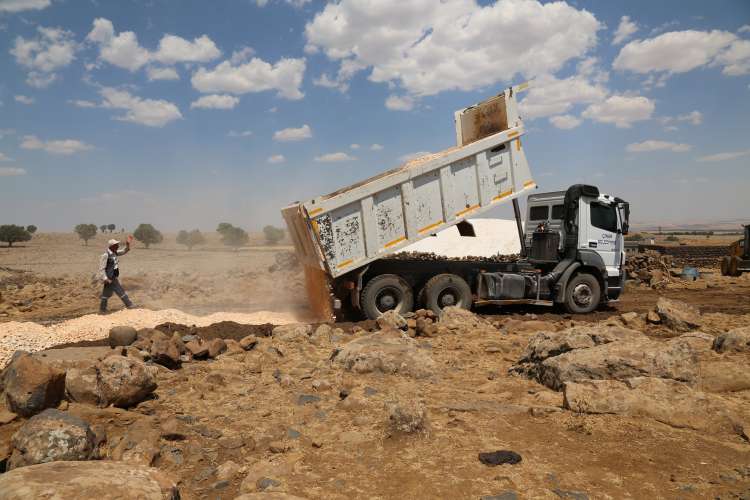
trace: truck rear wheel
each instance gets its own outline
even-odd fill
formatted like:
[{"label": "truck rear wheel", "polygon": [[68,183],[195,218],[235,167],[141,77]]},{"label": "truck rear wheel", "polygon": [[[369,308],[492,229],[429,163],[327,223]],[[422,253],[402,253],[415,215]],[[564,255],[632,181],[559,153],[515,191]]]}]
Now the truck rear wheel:
[{"label": "truck rear wheel", "polygon": [[729,256],[724,256],[721,260],[720,267],[722,276],[729,276],[729,270],[731,259]]},{"label": "truck rear wheel", "polygon": [[598,307],[601,296],[601,288],[597,279],[590,274],[584,273],[580,273],[575,276],[568,282],[565,297],[565,307],[568,312],[576,314],[583,314],[592,312]]},{"label": "truck rear wheel", "polygon": [[394,310],[400,314],[404,314],[413,310],[414,300],[411,286],[399,276],[392,274],[383,274],[371,279],[364,288],[361,293],[361,306],[364,313],[368,319],[376,319],[384,313],[390,310]]},{"label": "truck rear wheel", "polygon": [[470,309],[473,301],[471,290],[469,286],[465,280],[459,276],[454,274],[441,274],[433,277],[427,282],[423,290],[425,307],[439,315],[444,307],[455,306],[465,309]]}]

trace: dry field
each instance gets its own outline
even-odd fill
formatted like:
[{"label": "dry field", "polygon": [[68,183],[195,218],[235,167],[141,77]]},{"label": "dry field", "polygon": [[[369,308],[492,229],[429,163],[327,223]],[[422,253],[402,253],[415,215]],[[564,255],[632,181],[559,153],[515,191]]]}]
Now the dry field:
[{"label": "dry field", "polygon": [[[656,289],[643,285],[629,286],[620,303],[587,316],[569,317],[542,308],[492,309],[446,315],[430,333],[411,323],[410,335],[371,321],[326,325],[306,324],[307,308],[296,270],[268,270],[286,249],[258,245],[233,253],[214,241],[190,253],[170,242],[147,250],[137,247],[121,260],[123,284],[136,302],[149,309],[94,316],[99,289],[90,283],[105,238],[83,247],[72,235],[43,235],[20,248],[0,249],[0,347],[39,350],[60,342],[80,346],[38,352],[33,359],[67,372],[65,401],[54,403],[65,415],[82,417],[96,437],[96,449],[83,458],[158,469],[175,483],[182,498],[431,498],[613,498],[750,498],[750,276],[726,279],[710,269],[694,284],[675,279]],[[156,390],[134,404],[93,404],[73,382],[87,370],[104,374],[100,366],[113,356],[145,363]],[[28,420],[0,408],[0,467],[19,462]],[[124,350],[105,347],[110,326],[127,324],[139,329],[137,342]],[[520,463],[492,466],[481,463],[478,453],[509,449],[522,457]],[[45,472],[31,465],[0,475],[0,490],[26,468],[31,476]],[[653,311],[660,297],[678,300],[677,310]],[[181,363],[160,351],[167,343],[183,353]],[[211,345],[217,349],[208,359],[189,350]],[[223,352],[213,340],[224,338]]]}]

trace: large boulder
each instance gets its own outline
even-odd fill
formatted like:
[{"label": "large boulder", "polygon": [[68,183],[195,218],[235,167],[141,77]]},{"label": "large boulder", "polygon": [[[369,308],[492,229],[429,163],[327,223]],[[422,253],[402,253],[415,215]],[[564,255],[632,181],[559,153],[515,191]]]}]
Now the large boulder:
[{"label": "large boulder", "polygon": [[9,469],[31,465],[55,461],[86,460],[97,458],[98,446],[95,435],[88,424],[84,420],[55,409],[48,409],[28,420],[12,437],[12,453],[8,465]]},{"label": "large boulder", "polygon": [[81,369],[69,369],[64,386],[68,397],[72,401],[104,407],[111,405],[125,408],[138,404],[150,395],[156,389],[157,385],[151,370],[142,362],[130,357],[110,356],[93,366]]},{"label": "large boulder", "polygon": [[662,324],[678,332],[687,332],[702,326],[702,319],[699,311],[692,306],[683,302],[664,297],[660,297],[657,302],[656,307],[656,312],[660,319]]},{"label": "large boulder", "polygon": [[715,430],[732,434],[742,432],[745,428],[745,416],[724,399],[693,389],[685,384],[672,380],[648,377],[638,377],[621,381],[611,380],[596,380],[566,383],[564,391],[564,407],[575,412],[600,414],[605,413],[651,418],[674,427],[701,430]]},{"label": "large boulder", "polygon": [[741,327],[719,334],[716,338],[713,345],[713,349],[719,353],[730,352],[750,352],[750,327]]},{"label": "large boulder", "polygon": [[540,332],[531,338],[521,358],[518,363],[536,363],[544,360],[573,350],[589,348],[608,343],[626,340],[639,340],[644,338],[643,334],[637,331],[617,326],[575,326],[559,332],[547,331]]},{"label": "large boulder", "polygon": [[415,398],[392,401],[386,403],[386,410],[388,417],[388,426],[391,432],[396,433],[404,433],[408,434],[427,431],[429,425],[428,414],[426,408],[422,402]]},{"label": "large boulder", "polygon": [[178,500],[180,496],[176,484],[161,472],[153,468],[116,462],[95,461],[91,462],[70,461],[48,463],[15,469],[0,476],[0,497],[4,500],[47,499],[64,500],[96,500],[110,498],[121,500]]},{"label": "large boulder", "polygon": [[136,329],[131,326],[115,326],[110,329],[108,338],[110,346],[114,347],[119,346],[128,346],[135,342],[137,335]]},{"label": "large boulder", "polygon": [[431,375],[434,370],[434,362],[428,352],[418,346],[417,342],[398,331],[392,330],[384,330],[350,341],[335,352],[333,357],[334,361],[345,369],[357,373],[381,372],[388,374],[400,374],[416,378],[423,378]]},{"label": "large boulder", "polygon": [[149,352],[152,361],[170,369],[174,369],[179,367],[181,363],[179,346],[170,338],[161,332],[158,331],[159,335],[153,334],[152,341]]},{"label": "large boulder", "polygon": [[25,352],[16,352],[10,364],[4,371],[2,379],[7,405],[10,410],[25,417],[31,416],[38,413],[47,408],[56,407],[63,398],[65,385],[65,372],[49,365]]},{"label": "large boulder", "polygon": [[606,379],[623,380],[635,377],[646,376],[664,378],[693,383],[698,377],[698,356],[688,342],[657,342],[643,339],[637,340],[613,342],[584,349],[578,349],[549,358],[538,364],[532,373],[539,382],[555,390],[560,390],[566,382],[586,380],[602,380]]}]

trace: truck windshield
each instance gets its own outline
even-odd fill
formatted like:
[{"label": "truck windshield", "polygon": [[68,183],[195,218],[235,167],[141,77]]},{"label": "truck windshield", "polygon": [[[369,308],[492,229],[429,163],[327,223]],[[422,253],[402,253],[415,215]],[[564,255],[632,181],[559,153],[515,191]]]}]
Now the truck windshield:
[{"label": "truck windshield", "polygon": [[601,203],[594,202],[590,204],[591,224],[596,227],[612,233],[617,232],[618,225],[617,222],[617,214],[614,206]]}]

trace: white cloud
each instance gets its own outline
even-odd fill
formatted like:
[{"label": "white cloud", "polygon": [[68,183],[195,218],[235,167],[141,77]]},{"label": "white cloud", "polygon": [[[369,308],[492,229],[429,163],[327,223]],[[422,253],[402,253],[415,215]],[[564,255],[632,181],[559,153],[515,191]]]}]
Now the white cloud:
[{"label": "white cloud", "polygon": [[13,159],[0,152],[0,162],[11,161],[13,161]]},{"label": "white cloud", "polygon": [[212,69],[200,68],[191,78],[192,86],[201,92],[208,93],[225,92],[235,94],[243,94],[251,92],[260,92],[273,89],[278,90],[278,96],[293,100],[300,99],[305,95],[300,91],[306,64],[304,59],[281,59],[274,65],[257,58],[253,58],[249,62],[235,66],[229,61],[224,61]]},{"label": "white cloud", "polygon": [[748,24],[742,26],[736,31],[739,33],[750,33],[750,25],[746,25]]},{"label": "white cloud", "polygon": [[231,56],[229,60],[230,64],[236,65],[247,61],[255,54],[255,50],[247,45],[243,47],[234,51]]},{"label": "white cloud", "polygon": [[0,129],[0,139],[1,139],[7,136],[15,134],[15,129]]},{"label": "white cloud", "polygon": [[401,96],[391,95],[386,99],[385,104],[386,108],[390,110],[407,111],[412,110],[414,106],[414,99],[409,96]]},{"label": "white cloud", "polygon": [[633,35],[638,30],[638,26],[635,22],[631,21],[629,16],[622,16],[618,27],[615,33],[612,41],[613,45],[618,45],[622,43]]},{"label": "white cloud", "polygon": [[104,18],[96,18],[93,23],[93,28],[87,37],[88,41],[98,44],[100,51],[100,59],[119,67],[132,71],[136,71],[151,61],[169,65],[178,63],[199,62],[207,62],[220,56],[221,52],[210,38],[206,34],[196,38],[191,41],[171,34],[164,35],[160,40],[157,50],[152,52],[141,46],[135,33],[130,31],[124,31],[116,34],[112,22]]},{"label": "white cloud", "polygon": [[216,59],[221,55],[221,51],[217,47],[213,41],[206,35],[195,38],[192,42],[178,36],[168,34],[163,36],[160,41],[158,49],[153,55],[153,59],[164,64],[169,65],[181,62],[207,62]]},{"label": "white cloud", "polygon": [[301,127],[297,128],[288,128],[275,132],[273,136],[273,140],[285,142],[298,141],[311,138],[312,134],[311,128],[306,124]]},{"label": "white cloud", "polygon": [[15,95],[14,98],[15,101],[21,103],[21,104],[30,105],[34,103],[35,99],[32,97],[27,96],[23,95]]},{"label": "white cloud", "polygon": [[229,137],[249,137],[253,135],[253,132],[249,130],[244,130],[246,131],[230,131],[228,134]]},{"label": "white cloud", "polygon": [[350,149],[355,150],[356,150],[360,149],[360,145],[355,143],[354,143],[350,145]]},{"label": "white cloud", "polygon": [[582,117],[591,119],[598,122],[615,124],[617,128],[629,128],[633,122],[650,119],[655,107],[653,100],[640,96],[626,96],[616,95],[608,98],[602,102],[592,104],[583,111]]},{"label": "white cloud", "polygon": [[19,147],[29,150],[42,150],[50,154],[64,155],[68,155],[93,149],[93,146],[78,140],[70,139],[54,140],[44,141],[33,135],[28,135],[23,137]]},{"label": "white cloud", "polygon": [[708,32],[704,31],[687,30],[668,32],[649,39],[632,41],[625,45],[613,62],[613,68],[643,74],[653,72],[682,73],[707,65],[723,66],[723,73],[729,75],[738,75],[750,72],[750,41],[738,39],[733,33],[716,30]]},{"label": "white cloud", "polygon": [[697,158],[696,161],[703,162],[715,162],[726,161],[736,159],[750,154],[750,150],[743,150],[745,151],[729,152],[724,152]]},{"label": "white cloud", "polygon": [[632,153],[649,152],[654,151],[667,150],[673,152],[686,152],[691,150],[692,146],[688,144],[656,140],[648,140],[638,143],[632,143],[626,146],[626,151]]},{"label": "white cloud", "polygon": [[381,145],[376,143],[370,146],[370,150],[373,151],[379,151],[384,149],[385,148]]},{"label": "white cloud", "polygon": [[178,80],[179,76],[177,72],[174,68],[166,67],[159,67],[149,66],[146,70],[148,81],[165,80]]},{"label": "white cloud", "polygon": [[[664,126],[669,125],[676,122],[686,122],[696,126],[701,124],[703,120],[703,116],[701,112],[694,110],[694,111],[673,117],[666,116],[659,119]],[[671,130],[677,130],[677,127],[671,126],[666,127],[666,129]]]},{"label": "white cloud", "polygon": [[100,92],[104,100],[101,106],[106,108],[126,110],[125,114],[114,118],[118,120],[131,122],[154,127],[162,127],[172,121],[183,118],[177,106],[171,102],[163,100],[143,99],[137,96],[131,95],[129,92],[109,87],[103,87]]},{"label": "white cloud", "polygon": [[81,203],[94,204],[98,203],[103,204],[128,200],[141,202],[148,201],[151,197],[146,193],[141,191],[129,189],[113,192],[103,192],[90,197],[80,198]]},{"label": "white cloud", "polygon": [[[300,8],[307,4],[311,2],[311,0],[283,0],[283,2],[296,8]],[[260,7],[265,7],[269,2],[269,0],[256,0],[256,4]]]},{"label": "white cloud", "polygon": [[19,176],[26,175],[27,171],[23,168],[13,167],[0,167],[0,177],[11,176]]},{"label": "white cloud", "polygon": [[98,104],[94,102],[86,100],[69,100],[68,103],[73,105],[77,107],[86,108],[93,108],[98,106]]},{"label": "white cloud", "polygon": [[415,159],[419,158],[423,156],[430,155],[431,153],[427,151],[419,151],[417,152],[409,153],[401,156],[397,159],[401,162],[408,162]]},{"label": "white cloud", "polygon": [[314,160],[316,162],[338,162],[351,161],[356,160],[356,157],[351,156],[344,152],[336,152],[334,153],[330,153],[315,157]]},{"label": "white cloud", "polygon": [[0,12],[18,12],[26,10],[41,10],[51,5],[51,0],[2,0],[0,3]]},{"label": "white cloud", "polygon": [[549,118],[550,123],[556,127],[562,129],[572,129],[578,127],[582,123],[581,119],[572,115],[565,114],[567,115],[561,115],[553,116]]},{"label": "white cloud", "polygon": [[58,28],[37,27],[38,34],[36,38],[26,39],[20,36],[16,38],[10,52],[15,58],[17,63],[29,70],[27,81],[29,85],[39,88],[45,88],[57,79],[56,71],[68,65],[74,60],[78,46],[73,37],[72,32]]},{"label": "white cloud", "polygon": [[98,18],[93,21],[93,27],[91,31],[87,36],[87,40],[99,44],[100,53],[99,58],[111,64],[128,70],[132,72],[137,70],[149,62],[151,56],[148,50],[140,46],[136,34],[130,31],[126,31],[116,35],[111,21],[103,18]]},{"label": "white cloud", "polygon": [[[575,104],[588,104],[602,101],[607,95],[607,91],[601,84],[590,81],[587,75],[578,74],[564,79],[559,79],[550,75],[545,75],[533,80],[526,96],[519,103],[520,109],[524,118],[530,119],[567,113]],[[591,71],[592,75],[599,75],[591,68],[586,68],[586,71]]]},{"label": "white cloud", "polygon": [[233,109],[240,101],[240,99],[236,97],[228,95],[221,95],[214,94],[203,96],[191,103],[190,108],[214,109]]},{"label": "white cloud", "polygon": [[590,12],[577,9],[563,2],[543,3],[536,0],[499,0],[493,4],[483,6],[474,1],[448,0],[436,7],[434,0],[383,0],[376,2],[365,2],[361,0],[344,0],[329,4],[306,25],[307,53],[321,51],[330,59],[351,65],[354,72],[369,68],[370,81],[396,84],[414,97],[436,94],[446,90],[471,90],[515,79],[517,74],[529,77],[557,71],[568,61],[584,55],[596,45],[596,33],[602,26]]},{"label": "white cloud", "polygon": [[275,164],[284,163],[286,160],[284,156],[280,154],[275,155],[271,156],[267,159],[268,163]]}]

